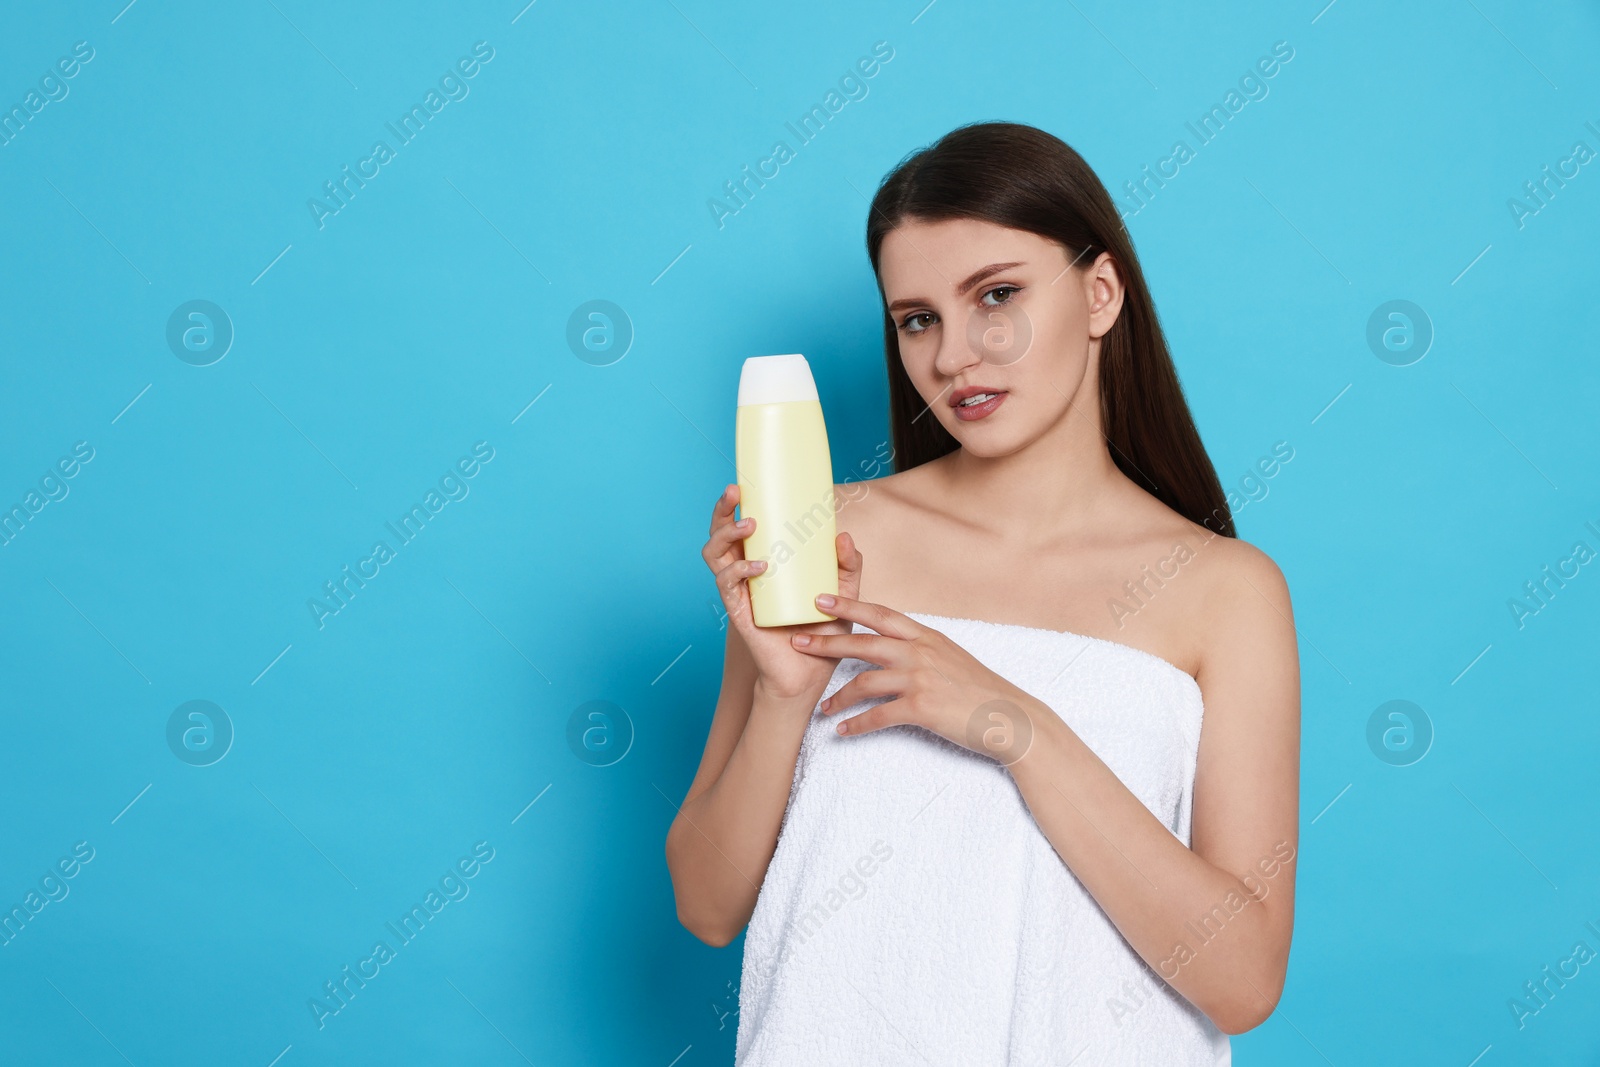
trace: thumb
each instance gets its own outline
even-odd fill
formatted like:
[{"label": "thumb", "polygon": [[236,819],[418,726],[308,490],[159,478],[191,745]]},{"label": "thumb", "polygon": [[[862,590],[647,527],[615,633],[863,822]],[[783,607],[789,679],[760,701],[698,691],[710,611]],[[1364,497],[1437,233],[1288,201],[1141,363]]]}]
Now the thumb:
[{"label": "thumb", "polygon": [[839,564],[839,583],[842,594],[853,599],[858,598],[861,574],[864,560],[852,537],[846,532],[840,532],[835,539]]}]

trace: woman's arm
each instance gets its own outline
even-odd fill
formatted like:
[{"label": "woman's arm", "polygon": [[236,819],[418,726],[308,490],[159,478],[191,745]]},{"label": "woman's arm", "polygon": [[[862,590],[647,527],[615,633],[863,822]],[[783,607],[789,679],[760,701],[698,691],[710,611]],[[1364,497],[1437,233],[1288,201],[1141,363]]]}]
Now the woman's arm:
[{"label": "woman's arm", "polygon": [[[744,559],[743,542],[757,528],[755,517],[732,518],[741,496],[737,483],[729,483],[713,507],[710,533],[701,555],[714,574],[728,614],[722,687],[700,766],[667,836],[666,855],[681,923],[702,940],[719,947],[730,943],[749,921],[775,847],[793,781],[800,744],[816,704],[831,679],[836,663],[797,653],[789,642],[797,634],[848,634],[853,624],[840,620],[763,628],[755,625],[747,582],[767,566],[764,561]],[[840,593],[853,597],[859,590],[863,559],[849,532],[841,530],[834,537]]]},{"label": "woman's arm", "polygon": [[773,852],[789,796],[801,740],[820,691],[795,697],[770,697],[760,684],[755,663],[738,630],[728,625],[722,687],[700,766],[667,836],[666,855],[681,923],[703,941],[718,948],[732,942],[748,922]]},{"label": "woman's arm", "polygon": [[1009,769],[1042,832],[1140,956],[1175,989],[1229,1034],[1243,1033],[1264,1021],[1276,1007],[1284,984],[1292,931],[1298,811],[1300,717],[1298,655],[1288,591],[1279,569],[1260,551],[1242,543],[1205,606],[1207,640],[1200,675],[1205,710],[1194,787],[1191,847],[1186,847],[1053,711],[1038,702],[1030,709],[1035,726],[1031,747]]}]

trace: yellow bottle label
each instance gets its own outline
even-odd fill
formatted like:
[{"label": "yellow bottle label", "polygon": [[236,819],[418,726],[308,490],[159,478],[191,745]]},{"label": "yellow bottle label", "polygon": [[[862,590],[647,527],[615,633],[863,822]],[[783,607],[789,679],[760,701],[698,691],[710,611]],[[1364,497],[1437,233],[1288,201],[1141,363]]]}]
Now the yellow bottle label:
[{"label": "yellow bottle label", "polygon": [[767,559],[768,569],[748,581],[755,625],[767,627],[833,620],[815,606],[814,599],[819,593],[838,594],[835,504],[830,454],[820,401],[805,401],[742,405],[736,408],[736,457],[741,517],[754,517],[757,529],[743,542],[746,559]]}]

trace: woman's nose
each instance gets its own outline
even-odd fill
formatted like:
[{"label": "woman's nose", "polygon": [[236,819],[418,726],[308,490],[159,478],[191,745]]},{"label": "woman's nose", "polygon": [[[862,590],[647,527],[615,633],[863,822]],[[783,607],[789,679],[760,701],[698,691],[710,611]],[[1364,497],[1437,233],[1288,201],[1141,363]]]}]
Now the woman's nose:
[{"label": "woman's nose", "polygon": [[957,329],[945,329],[940,339],[940,347],[935,359],[934,368],[944,377],[953,378],[967,368],[983,361],[982,351],[974,348],[970,341],[965,323],[961,323]]}]

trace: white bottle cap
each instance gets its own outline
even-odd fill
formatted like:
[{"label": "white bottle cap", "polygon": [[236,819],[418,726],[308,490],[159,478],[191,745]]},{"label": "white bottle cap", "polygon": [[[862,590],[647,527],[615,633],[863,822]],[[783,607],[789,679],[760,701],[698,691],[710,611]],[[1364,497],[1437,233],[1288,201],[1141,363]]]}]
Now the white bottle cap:
[{"label": "white bottle cap", "polygon": [[748,405],[819,400],[817,388],[805,357],[799,353],[745,358],[739,380],[737,404],[742,406]]}]

